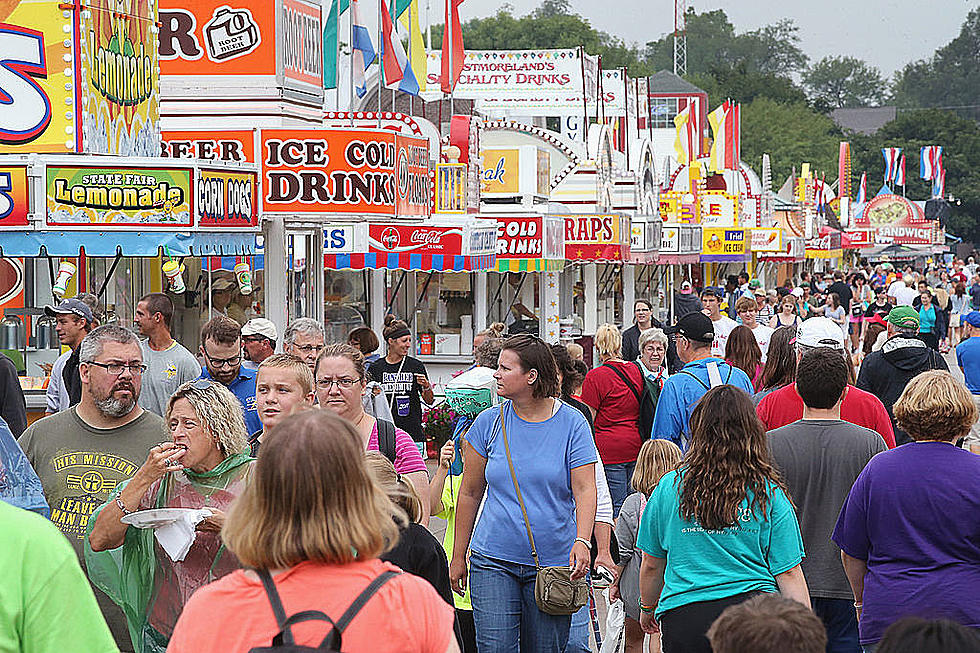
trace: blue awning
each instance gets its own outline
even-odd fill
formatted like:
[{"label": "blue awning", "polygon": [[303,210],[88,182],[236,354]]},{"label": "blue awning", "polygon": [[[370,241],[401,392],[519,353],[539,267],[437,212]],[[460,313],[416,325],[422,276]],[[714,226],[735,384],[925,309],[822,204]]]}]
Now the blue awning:
[{"label": "blue awning", "polygon": [[166,248],[171,256],[241,256],[256,254],[256,234],[248,232],[216,233],[212,232],[115,231],[109,232],[84,231],[0,231],[0,253],[6,257],[33,257],[37,256],[72,257],[78,256],[80,248],[84,248],[86,256],[103,257],[113,257],[120,252],[126,257],[157,256],[162,248]]}]

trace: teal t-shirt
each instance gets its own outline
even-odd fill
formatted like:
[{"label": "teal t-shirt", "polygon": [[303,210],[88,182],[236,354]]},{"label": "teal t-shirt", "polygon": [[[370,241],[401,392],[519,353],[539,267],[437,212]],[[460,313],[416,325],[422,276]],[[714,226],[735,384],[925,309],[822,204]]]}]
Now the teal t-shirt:
[{"label": "teal t-shirt", "polygon": [[775,576],[791,569],[800,563],[804,555],[803,542],[793,506],[783,491],[773,485],[770,493],[766,518],[749,509],[751,495],[743,501],[739,525],[719,531],[706,531],[696,523],[682,519],[679,507],[680,500],[679,487],[676,483],[679,472],[674,470],[663,477],[647,503],[640,522],[636,547],[654,557],[667,559],[664,587],[657,606],[656,617],[667,611],[691,603],[721,599],[752,591],[778,592]]}]

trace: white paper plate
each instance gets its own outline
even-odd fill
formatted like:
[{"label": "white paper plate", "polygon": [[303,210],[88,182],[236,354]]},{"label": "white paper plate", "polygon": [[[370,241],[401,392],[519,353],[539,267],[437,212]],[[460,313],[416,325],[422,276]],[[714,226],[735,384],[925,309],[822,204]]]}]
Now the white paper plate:
[{"label": "white paper plate", "polygon": [[126,524],[132,525],[138,528],[156,528],[174,523],[182,516],[186,514],[197,512],[197,509],[181,508],[161,508],[134,512],[123,516],[120,521]]}]

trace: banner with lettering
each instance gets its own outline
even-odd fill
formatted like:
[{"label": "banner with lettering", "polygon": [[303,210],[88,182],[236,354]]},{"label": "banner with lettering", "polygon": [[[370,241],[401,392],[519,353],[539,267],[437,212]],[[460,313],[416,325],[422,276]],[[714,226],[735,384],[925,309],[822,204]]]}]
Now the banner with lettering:
[{"label": "banner with lettering", "polygon": [[629,217],[619,214],[609,214],[605,215],[564,215],[565,259],[570,262],[622,262],[629,259],[631,231]]},{"label": "banner with lettering", "polygon": [[495,224],[445,224],[361,223],[357,224],[332,226],[324,229],[324,261],[327,269],[374,269],[381,268],[405,270],[458,272],[493,269],[497,233]]}]

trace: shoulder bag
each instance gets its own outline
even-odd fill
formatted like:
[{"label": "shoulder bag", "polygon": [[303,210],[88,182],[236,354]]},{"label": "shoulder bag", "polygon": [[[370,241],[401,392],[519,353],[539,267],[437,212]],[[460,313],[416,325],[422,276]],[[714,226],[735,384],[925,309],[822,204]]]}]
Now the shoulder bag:
[{"label": "shoulder bag", "polygon": [[520,505],[533,559],[537,570],[535,581],[535,598],[538,608],[545,613],[558,616],[572,615],[588,602],[588,586],[585,577],[575,581],[571,580],[571,572],[568,566],[557,566],[541,567],[537,553],[525,506],[518,483],[510,452],[502,407],[500,421],[506,455],[517,498]]}]

